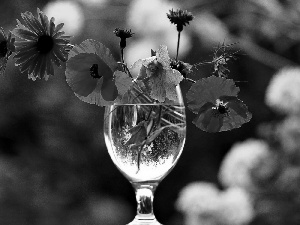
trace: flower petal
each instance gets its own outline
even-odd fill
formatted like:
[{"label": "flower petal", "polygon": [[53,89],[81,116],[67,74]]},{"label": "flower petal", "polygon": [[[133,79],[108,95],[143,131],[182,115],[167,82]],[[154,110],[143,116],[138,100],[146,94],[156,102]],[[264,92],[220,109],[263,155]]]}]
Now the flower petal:
[{"label": "flower petal", "polygon": [[217,115],[219,114],[217,110],[212,108],[210,104],[209,103],[205,105],[204,105],[202,109],[201,108],[198,115],[193,121],[193,123],[199,128],[204,131],[213,133],[214,132],[219,132],[223,124],[223,117]]},{"label": "flower petal", "polygon": [[31,13],[27,12],[23,13],[21,13],[21,16],[25,24],[24,26],[29,30],[30,30],[34,32],[38,35],[42,35],[42,31],[36,26],[33,19],[32,20],[33,16]]},{"label": "flower petal", "polygon": [[4,31],[2,27],[0,27],[0,42],[1,42],[6,40],[6,36]]},{"label": "flower petal", "polygon": [[113,57],[109,49],[107,48],[101,43],[91,39],[88,39],[84,41],[79,45],[76,45],[69,53],[68,59],[69,58],[73,57],[79,53],[90,53],[98,55],[99,57],[111,70],[113,72],[118,69],[118,64]]},{"label": "flower petal", "polygon": [[176,89],[176,85],[169,84],[165,84],[166,96],[166,98],[175,102],[178,102],[178,98]]},{"label": "flower petal", "polygon": [[83,101],[91,104],[95,104],[99,106],[104,106],[111,105],[115,102],[111,101],[106,101],[102,96],[101,91],[103,82],[103,78],[100,78],[97,83],[97,85],[94,91],[89,95],[85,97],[84,96],[80,96],[75,93],[75,94],[79,99]]},{"label": "flower petal", "polygon": [[220,96],[222,97],[218,98],[224,102],[228,102],[226,106],[232,109],[240,116],[246,119],[249,113],[247,107],[241,100],[234,96]]},{"label": "flower petal", "polygon": [[118,94],[118,90],[116,86],[115,81],[112,79],[105,79],[105,77],[103,77],[103,83],[101,89],[101,93],[104,100],[109,101],[113,101],[117,98]]},{"label": "flower petal", "polygon": [[50,34],[49,27],[49,20],[47,16],[42,12],[41,11],[38,13],[40,20],[40,21],[44,30],[44,33],[49,35]]},{"label": "flower petal", "polygon": [[48,59],[47,62],[46,71],[47,69],[47,74],[52,75],[54,75],[54,70],[53,66],[51,62],[52,61]]},{"label": "flower petal", "polygon": [[53,16],[50,20],[50,29],[49,27],[50,36],[54,37],[52,36],[54,36],[55,25],[54,20],[55,22],[55,18]]},{"label": "flower petal", "polygon": [[148,83],[151,88],[151,91],[150,96],[154,99],[159,101],[160,102],[164,102],[166,97],[166,92],[164,84],[164,82],[162,74],[160,74],[156,77],[152,76],[149,80],[149,83]]},{"label": "flower petal", "polygon": [[203,78],[194,83],[189,90],[186,95],[189,109],[193,112],[197,114],[201,107],[207,102],[215,103],[217,99],[218,99],[222,96],[237,96],[239,89],[240,88],[236,87],[234,81],[231,79],[222,78],[222,77],[211,76],[207,78]]},{"label": "flower petal", "polygon": [[1,58],[0,59],[0,76],[1,76],[5,73],[7,62],[7,58],[5,57]]},{"label": "flower petal", "polygon": [[66,80],[69,85],[74,92],[79,95],[82,96],[86,97],[87,96],[93,92],[97,85],[98,80],[92,77],[90,73],[90,68],[93,64],[97,64],[99,60],[97,56],[93,54],[82,53],[78,55],[71,58],[67,61],[66,70],[65,75],[66,73]]},{"label": "flower petal", "polygon": [[31,31],[18,28],[15,28],[12,32],[14,35],[22,39],[31,40],[36,41],[38,38],[36,34]]},{"label": "flower petal", "polygon": [[35,66],[36,59],[38,58],[38,54],[35,54],[31,56],[27,58],[26,57],[26,61],[18,62],[20,63],[15,65],[19,66],[21,73],[25,72],[26,71],[30,68],[31,64],[35,64],[33,65]]},{"label": "flower petal", "polygon": [[168,84],[171,84],[176,86],[183,80],[183,76],[182,75],[178,70],[172,69],[168,69],[170,70],[166,70],[165,82]]},{"label": "flower petal", "polygon": [[124,72],[120,71],[115,71],[114,75],[115,79],[115,83],[118,90],[118,94],[122,96],[130,89],[133,84],[132,80],[129,76],[129,75]]},{"label": "flower petal", "polygon": [[159,49],[157,50],[156,55],[158,62],[160,62],[163,66],[165,68],[169,68],[170,66],[170,58],[168,53],[167,46],[164,45],[160,45]]},{"label": "flower petal", "polygon": [[53,36],[58,34],[61,29],[63,28],[64,24],[65,23],[62,23],[58,24],[55,28],[54,33],[53,31]]}]

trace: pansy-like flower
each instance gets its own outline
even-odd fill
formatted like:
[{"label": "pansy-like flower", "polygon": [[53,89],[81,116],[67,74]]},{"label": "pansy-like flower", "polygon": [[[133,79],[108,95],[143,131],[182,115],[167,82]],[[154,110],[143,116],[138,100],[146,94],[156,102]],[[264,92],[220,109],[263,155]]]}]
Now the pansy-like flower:
[{"label": "pansy-like flower", "polygon": [[194,17],[191,13],[186,10],[177,9],[175,12],[173,9],[168,11],[170,12],[166,14],[171,23],[177,25],[177,31],[180,32],[183,30],[183,26],[186,26],[191,21],[195,18]]},{"label": "pansy-like flower", "polygon": [[69,45],[69,40],[70,36],[65,36],[63,31],[61,31],[63,23],[59,24],[55,27],[54,19],[53,17],[49,20],[47,16],[41,11],[37,9],[38,16],[35,18],[31,12],[26,12],[21,14],[23,20],[23,24],[17,19],[18,26],[12,31],[14,35],[24,40],[21,41],[16,41],[16,53],[14,57],[16,66],[19,66],[21,73],[25,72],[28,74],[28,78],[35,80],[38,78],[43,78],[48,79],[50,75],[54,75],[53,62],[59,67],[61,66],[61,62],[65,62],[67,59],[67,53],[70,48]]},{"label": "pansy-like flower", "polygon": [[7,37],[2,27],[0,27],[0,75],[1,75],[5,72],[7,61],[9,57],[15,50],[15,48],[14,43],[15,39],[11,37],[11,33],[10,31]]},{"label": "pansy-like flower", "polygon": [[177,101],[176,86],[182,81],[183,77],[179,71],[171,68],[170,63],[170,58],[168,53],[167,46],[161,45],[159,49],[155,53],[156,55],[149,58],[140,60],[133,64],[132,69],[140,65],[141,65],[140,73],[138,79],[142,79],[149,90],[151,97],[156,100],[160,102],[165,102],[166,98],[172,101]]},{"label": "pansy-like flower", "polygon": [[102,106],[112,104],[119,94],[124,94],[129,89],[131,84],[132,84],[131,79],[127,74],[119,70],[120,68],[119,64],[116,62],[108,48],[107,48],[102,44],[94,40],[88,39],[73,48],[69,53],[68,60],[66,64],[66,80],[67,82],[78,98],[85,102]]},{"label": "pansy-like flower", "polygon": [[252,116],[248,110],[246,105],[236,97],[239,91],[239,88],[235,86],[234,80],[224,78],[222,77],[210,76],[210,77],[201,79],[194,83],[190,89],[187,94],[188,106],[194,113],[199,115],[192,121],[197,127],[205,131],[210,132],[217,132],[231,130],[239,127],[250,120]]}]

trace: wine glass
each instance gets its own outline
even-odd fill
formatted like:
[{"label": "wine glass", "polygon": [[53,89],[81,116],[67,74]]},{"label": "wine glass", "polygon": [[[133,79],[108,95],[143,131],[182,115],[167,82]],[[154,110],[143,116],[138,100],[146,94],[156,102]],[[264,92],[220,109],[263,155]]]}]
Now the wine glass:
[{"label": "wine glass", "polygon": [[153,212],[153,197],[155,189],[160,182],[173,168],[181,155],[185,141],[186,133],[186,124],[185,109],[180,88],[176,88],[178,99],[176,103],[163,104],[152,101],[147,101],[146,103],[130,104],[116,104],[106,107],[105,111],[104,126],[104,133],[106,145],[111,158],[114,163],[122,173],[131,183],[135,190],[137,205],[137,214],[135,218],[129,225],[161,225],[156,219]]}]

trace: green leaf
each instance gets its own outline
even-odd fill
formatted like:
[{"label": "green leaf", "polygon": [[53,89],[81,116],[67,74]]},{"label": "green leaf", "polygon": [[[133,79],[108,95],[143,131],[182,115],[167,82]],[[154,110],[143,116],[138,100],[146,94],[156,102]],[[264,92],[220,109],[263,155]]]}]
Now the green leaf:
[{"label": "green leaf", "polygon": [[145,141],[147,137],[147,122],[145,121],[141,121],[141,122],[129,130],[129,132],[131,135],[130,139],[126,142],[126,145],[142,145]]}]

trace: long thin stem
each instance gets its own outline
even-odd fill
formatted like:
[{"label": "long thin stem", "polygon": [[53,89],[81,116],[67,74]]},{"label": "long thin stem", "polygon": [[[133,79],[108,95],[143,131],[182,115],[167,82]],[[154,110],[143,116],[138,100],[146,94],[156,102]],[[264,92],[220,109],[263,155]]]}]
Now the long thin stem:
[{"label": "long thin stem", "polygon": [[124,50],[125,49],[121,48],[121,62],[124,64],[125,63],[124,58]]},{"label": "long thin stem", "polygon": [[177,51],[175,60],[177,61],[178,59],[179,52],[180,40],[180,36],[181,32],[179,30],[178,34],[177,47]]}]

